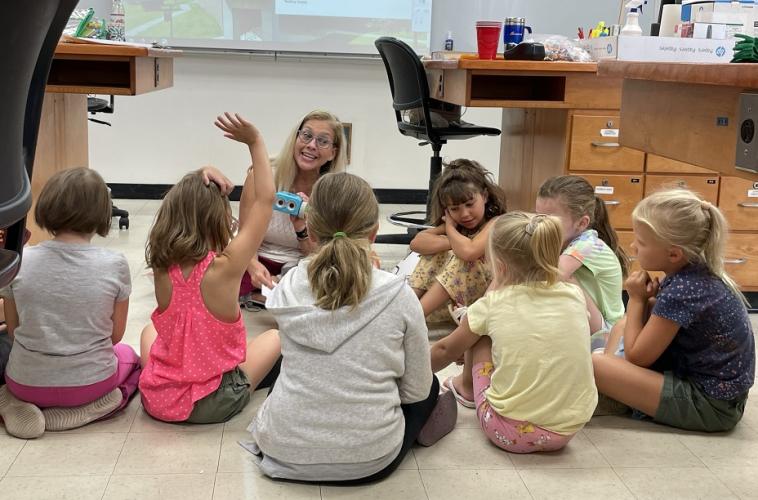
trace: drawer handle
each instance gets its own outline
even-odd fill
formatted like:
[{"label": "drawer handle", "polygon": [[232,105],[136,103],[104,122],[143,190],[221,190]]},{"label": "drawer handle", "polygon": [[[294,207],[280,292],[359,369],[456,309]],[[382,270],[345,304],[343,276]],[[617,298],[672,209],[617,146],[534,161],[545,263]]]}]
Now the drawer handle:
[{"label": "drawer handle", "polygon": [[592,140],[591,145],[595,147],[610,148],[618,148],[621,146],[620,143],[616,142],[609,142],[593,141]]},{"label": "drawer handle", "polygon": [[621,202],[617,200],[604,200],[604,204],[607,206],[616,206],[621,204]]},{"label": "drawer handle", "polygon": [[724,264],[728,264],[739,265],[745,264],[747,262],[747,258],[741,257],[739,258],[734,259],[726,258],[724,260]]},{"label": "drawer handle", "polygon": [[742,202],[738,203],[738,206],[746,208],[758,208],[758,202]]}]

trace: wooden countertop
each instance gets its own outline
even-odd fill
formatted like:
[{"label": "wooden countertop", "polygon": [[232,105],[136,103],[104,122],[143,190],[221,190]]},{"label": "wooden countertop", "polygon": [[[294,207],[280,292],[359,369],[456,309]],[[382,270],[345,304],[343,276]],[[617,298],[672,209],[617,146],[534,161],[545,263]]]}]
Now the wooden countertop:
[{"label": "wooden countertop", "polygon": [[598,74],[602,76],[617,77],[628,79],[725,86],[749,88],[758,88],[758,63],[728,63],[724,64],[702,63],[663,63],[603,60],[598,63]]},{"label": "wooden countertop", "polygon": [[175,57],[181,55],[182,50],[166,49],[162,49],[138,46],[88,43],[58,43],[54,56],[80,55],[97,57],[102,56],[148,57]]},{"label": "wooden countertop", "polygon": [[564,73],[568,72],[596,73],[598,65],[594,62],[586,63],[563,61],[519,61],[499,59],[491,60],[482,60],[474,58],[459,58],[461,59],[441,60],[433,60],[429,59],[422,61],[426,69],[453,69],[476,70],[503,71],[511,71],[558,72]]}]

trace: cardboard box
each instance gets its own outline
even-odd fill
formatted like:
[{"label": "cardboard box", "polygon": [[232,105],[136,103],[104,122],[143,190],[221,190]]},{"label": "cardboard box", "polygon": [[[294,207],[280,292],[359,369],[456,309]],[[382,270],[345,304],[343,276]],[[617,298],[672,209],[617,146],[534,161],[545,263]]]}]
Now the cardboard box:
[{"label": "cardboard box", "polygon": [[757,33],[755,27],[758,20],[758,7],[753,0],[741,0],[737,6],[728,1],[697,1],[691,2],[687,5],[683,4],[681,18],[683,22],[708,23],[715,23],[733,25],[741,24],[742,28],[736,27],[732,30],[752,36]]},{"label": "cardboard box", "polygon": [[591,39],[580,40],[580,45],[588,51],[594,60],[613,59],[632,61],[661,62],[709,63],[728,63],[732,58],[735,39],[718,40],[706,39],[640,36],[623,36],[621,37],[603,37]]},{"label": "cardboard box", "polygon": [[712,23],[707,23],[695,22],[694,25],[693,38],[702,39],[711,39],[724,40],[728,38],[733,38],[735,33],[739,32],[743,25],[732,25]]}]

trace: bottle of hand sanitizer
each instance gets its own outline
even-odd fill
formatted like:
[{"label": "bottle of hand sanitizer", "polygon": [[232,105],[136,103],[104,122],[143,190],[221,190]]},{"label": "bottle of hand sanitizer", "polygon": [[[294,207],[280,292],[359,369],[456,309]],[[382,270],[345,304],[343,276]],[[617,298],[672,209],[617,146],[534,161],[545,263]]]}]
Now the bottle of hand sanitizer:
[{"label": "bottle of hand sanitizer", "polygon": [[454,46],[452,31],[448,31],[444,45],[444,49],[447,51],[452,51]]}]

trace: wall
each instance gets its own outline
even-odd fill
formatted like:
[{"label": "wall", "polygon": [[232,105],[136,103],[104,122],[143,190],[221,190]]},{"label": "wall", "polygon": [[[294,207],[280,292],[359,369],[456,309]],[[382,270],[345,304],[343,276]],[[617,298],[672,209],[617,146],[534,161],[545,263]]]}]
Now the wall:
[{"label": "wall", "polygon": [[[349,61],[342,59],[272,59],[246,55],[208,55],[188,54],[175,60],[174,88],[138,96],[116,98],[114,115],[97,115],[113,124],[109,127],[89,122],[90,167],[98,170],[108,182],[145,184],[172,183],[187,171],[208,163],[220,166],[236,183],[241,183],[249,159],[245,148],[224,138],[213,125],[214,117],[224,111],[236,111],[256,123],[264,135],[271,154],[276,154],[290,129],[300,117],[313,108],[326,108],[353,125],[352,163],[348,170],[365,178],[376,188],[426,189],[430,147],[419,147],[415,140],[400,135],[396,127],[386,73],[381,61]],[[450,158],[469,157],[481,162],[496,174],[499,162],[499,139],[483,137],[450,143],[443,148],[443,155]],[[482,125],[500,127],[500,110],[470,108],[465,115],[464,120]]]}]

